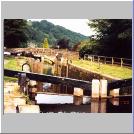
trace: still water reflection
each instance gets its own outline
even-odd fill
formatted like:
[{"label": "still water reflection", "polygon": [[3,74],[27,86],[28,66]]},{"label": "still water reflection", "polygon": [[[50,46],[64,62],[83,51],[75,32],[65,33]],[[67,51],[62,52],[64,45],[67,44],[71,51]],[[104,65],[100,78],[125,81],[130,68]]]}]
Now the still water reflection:
[{"label": "still water reflection", "polygon": [[[131,113],[132,111],[132,97],[123,97],[117,98],[99,99],[92,99],[89,97],[91,94],[91,92],[89,91],[84,90],[84,96],[82,97],[77,97],[70,94],[73,94],[74,87],[73,87],[69,85],[62,85],[60,84],[56,85],[52,84],[50,89],[44,89],[44,93],[45,92],[61,93],[58,95],[59,94],[55,94],[51,95],[50,93],[46,94],[41,94],[35,99],[37,99],[37,103],[40,107],[41,112],[44,113],[52,112],[56,113],[60,112],[67,113],[73,112],[78,113]],[[52,75],[53,73],[53,67],[50,65],[46,63],[44,67],[44,74],[47,74]],[[120,94],[124,95],[129,94],[131,94],[131,91],[132,87],[128,87],[121,90]],[[64,93],[64,95],[60,95],[62,93]]]},{"label": "still water reflection", "polygon": [[[84,113],[131,113],[132,111],[132,97],[123,97],[117,98],[99,99],[91,99],[91,98],[86,96],[82,97],[80,97],[69,95],[53,95],[44,94],[38,98],[40,98],[41,99],[36,102],[39,104],[41,112],[43,113],[52,112],[56,113],[60,112],[67,113],[73,112]],[[42,96],[42,100],[41,98]]]}]

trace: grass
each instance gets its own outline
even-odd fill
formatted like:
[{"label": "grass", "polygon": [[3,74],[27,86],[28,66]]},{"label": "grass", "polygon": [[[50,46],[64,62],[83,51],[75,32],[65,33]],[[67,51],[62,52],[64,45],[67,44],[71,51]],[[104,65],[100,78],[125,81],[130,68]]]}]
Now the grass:
[{"label": "grass", "polygon": [[[126,67],[114,66],[106,64],[100,64],[100,67],[98,63],[94,62],[92,62],[84,60],[73,60],[73,64],[83,68],[86,69],[90,70],[88,71],[93,71],[98,72],[98,73],[107,75],[117,78],[125,79],[130,78],[132,78],[132,69]],[[24,64],[25,59],[21,58],[22,59],[16,59],[13,57],[6,57],[4,60],[4,68],[15,70],[20,70],[21,72],[21,67],[23,61]],[[13,78],[4,76],[4,80],[7,81],[15,81],[13,82],[17,81],[17,78]]]},{"label": "grass", "polygon": [[[22,69],[22,64],[25,62],[26,58],[21,57],[18,59],[17,59],[14,57],[5,57],[4,60],[4,68],[8,69],[21,71]],[[28,104],[32,104],[32,101],[30,101],[29,96],[28,96],[21,92],[20,91],[18,88],[15,92],[14,90],[14,94],[18,94],[21,95],[26,98],[27,105]],[[18,81],[18,78],[16,78],[4,76],[4,83],[7,82],[13,82],[13,83]]]},{"label": "grass", "polygon": [[132,78],[132,69],[125,67],[121,67],[113,65],[112,67],[112,65],[104,64],[100,64],[100,67],[98,63],[94,62],[92,62],[84,60],[73,60],[72,64],[73,62],[73,64],[83,68],[86,69],[90,70],[88,71],[93,71],[98,72],[98,73],[107,75],[117,78],[125,79],[130,78]]},{"label": "grass", "polygon": [[[25,60],[25,59],[21,57],[20,59],[16,59],[15,57],[5,57],[4,60],[4,68],[7,69],[16,70],[21,71],[22,70],[21,63],[21,62]],[[4,81],[7,82],[11,82],[9,81],[15,82],[19,79],[11,77],[4,76]]]},{"label": "grass", "polygon": [[12,82],[10,81],[15,82],[19,81],[18,80],[18,78],[8,77],[9,76],[4,76],[4,82]]},{"label": "grass", "polygon": [[4,58],[4,68],[8,69],[17,70],[21,70],[21,66],[17,63],[17,60],[13,57],[8,57]]}]

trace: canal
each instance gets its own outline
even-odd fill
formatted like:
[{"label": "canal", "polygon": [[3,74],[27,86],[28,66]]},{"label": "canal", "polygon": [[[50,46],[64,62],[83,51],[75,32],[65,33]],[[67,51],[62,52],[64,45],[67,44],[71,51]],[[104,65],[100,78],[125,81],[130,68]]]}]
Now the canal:
[{"label": "canal", "polygon": [[[129,94],[131,94],[131,85],[130,87],[122,88],[120,94],[121,95],[126,95],[125,97],[112,98],[112,97],[105,99],[91,99],[91,92],[86,90],[84,90],[84,95],[83,97],[79,97],[73,96],[73,93],[74,87],[73,87],[69,85],[55,84],[47,83],[43,83],[43,93],[40,93],[38,103],[36,100],[36,105],[37,103],[40,107],[40,112],[42,113],[46,113],[50,112],[57,113],[61,112],[64,113],[68,113],[72,112],[79,113],[131,113],[132,111],[132,97],[130,96],[126,96]],[[51,65],[45,62],[44,66],[44,70],[43,73],[46,74],[50,75],[54,75],[54,66]],[[78,76],[77,79],[82,78],[80,79],[87,80],[82,73],[83,72],[76,72],[76,74],[74,73],[68,74],[75,78]],[[35,99],[35,97],[37,94],[32,93],[30,97],[30,99]],[[77,74],[81,74],[81,78],[79,75]]]},{"label": "canal", "polygon": [[[132,111],[132,98],[130,97],[111,98],[105,99],[90,99],[92,98],[85,96],[81,97],[67,96],[66,94],[66,100],[64,100],[64,105],[62,101],[62,98],[59,96],[61,95],[57,95],[58,99],[58,102],[56,98],[54,103],[51,102],[55,97],[53,94],[51,97],[52,97],[51,100],[43,102],[43,98],[42,101],[43,103],[47,103],[45,104],[39,104],[41,112],[44,113],[52,112],[53,113],[60,113],[58,112],[67,113],[73,113],[71,112],[80,113],[131,113]],[[43,96],[47,98],[48,96],[50,97],[50,95],[45,95]],[[59,100],[60,102],[61,100],[61,104],[60,104]],[[48,102],[50,101],[50,103]]]}]

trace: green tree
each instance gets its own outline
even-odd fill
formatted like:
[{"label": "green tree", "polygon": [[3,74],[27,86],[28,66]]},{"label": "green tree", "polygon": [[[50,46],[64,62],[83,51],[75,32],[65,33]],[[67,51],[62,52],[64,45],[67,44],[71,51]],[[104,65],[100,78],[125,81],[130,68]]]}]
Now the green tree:
[{"label": "green tree", "polygon": [[96,51],[97,51],[99,55],[115,56],[120,57],[126,57],[131,58],[132,56],[132,20],[130,19],[94,19],[96,20],[91,20],[88,25],[96,31],[96,37],[95,35],[92,39],[92,41],[96,41],[96,43],[98,46]]},{"label": "green tree", "polygon": [[80,34],[69,30],[57,25],[55,25],[45,20],[43,20],[39,22],[38,21],[34,21],[32,22],[32,26],[33,30],[38,31],[36,33],[33,31],[34,32],[34,36],[32,36],[31,40],[33,40],[41,44],[43,42],[44,38],[48,38],[49,46],[50,47],[57,47],[55,46],[57,42],[58,41],[64,38],[69,39],[70,43],[68,44],[72,46],[71,47],[82,40],[88,38],[85,36]]},{"label": "green tree", "polygon": [[48,39],[46,38],[44,39],[43,48],[49,48]]},{"label": "green tree", "polygon": [[60,49],[67,49],[65,48],[69,49],[69,39],[64,38],[59,40],[58,39],[56,46],[57,44],[57,48],[59,46]]},{"label": "green tree", "polygon": [[28,40],[27,31],[27,21],[22,19],[5,19],[4,22],[4,46],[8,48],[22,47],[26,47],[27,46],[26,44]]}]

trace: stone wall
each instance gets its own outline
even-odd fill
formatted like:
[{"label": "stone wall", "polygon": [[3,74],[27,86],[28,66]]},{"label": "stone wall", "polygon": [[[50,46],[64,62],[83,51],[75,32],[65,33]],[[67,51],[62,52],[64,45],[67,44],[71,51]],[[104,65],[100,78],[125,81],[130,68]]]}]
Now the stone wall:
[{"label": "stone wall", "polygon": [[102,75],[96,72],[87,70],[88,69],[84,69],[75,65],[69,63],[69,77],[72,78],[83,80],[90,81],[92,81],[92,79],[107,79],[109,81],[115,80],[119,80],[119,78],[115,78],[107,75]]}]

